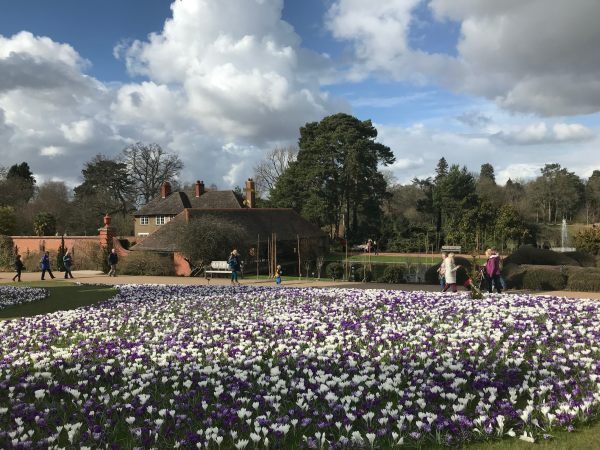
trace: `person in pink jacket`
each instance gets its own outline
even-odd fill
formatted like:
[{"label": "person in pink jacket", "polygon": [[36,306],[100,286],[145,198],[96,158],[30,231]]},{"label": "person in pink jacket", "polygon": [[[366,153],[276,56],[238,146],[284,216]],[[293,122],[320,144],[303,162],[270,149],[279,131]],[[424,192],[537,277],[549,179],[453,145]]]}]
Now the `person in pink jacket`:
[{"label": "person in pink jacket", "polygon": [[488,287],[488,292],[492,293],[494,286],[497,292],[501,294],[502,288],[501,279],[500,259],[498,254],[496,250],[492,248],[485,252],[488,257],[485,267],[486,276]]}]

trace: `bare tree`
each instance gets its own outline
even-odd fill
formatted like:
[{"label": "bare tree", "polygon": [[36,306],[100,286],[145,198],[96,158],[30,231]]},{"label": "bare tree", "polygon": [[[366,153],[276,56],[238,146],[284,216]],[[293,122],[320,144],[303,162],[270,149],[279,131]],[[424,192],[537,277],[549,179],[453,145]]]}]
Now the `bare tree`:
[{"label": "bare tree", "polygon": [[126,164],[131,178],[134,182],[138,197],[138,201],[147,203],[157,195],[163,182],[177,177],[182,169],[183,164],[178,155],[166,153],[157,143],[145,144],[140,141],[125,148],[122,153],[122,159]]},{"label": "bare tree", "polygon": [[276,147],[265,155],[265,158],[254,167],[255,177],[254,175],[256,189],[259,194],[268,194],[274,187],[278,179],[288,167],[291,162],[295,161],[298,153],[298,148],[291,146],[286,147]]}]

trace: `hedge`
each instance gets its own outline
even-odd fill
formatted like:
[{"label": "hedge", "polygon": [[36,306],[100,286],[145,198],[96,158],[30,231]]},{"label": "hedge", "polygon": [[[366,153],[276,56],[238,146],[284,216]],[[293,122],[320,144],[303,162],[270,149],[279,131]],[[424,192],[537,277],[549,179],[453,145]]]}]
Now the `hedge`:
[{"label": "hedge", "polygon": [[567,286],[568,289],[574,291],[585,291],[592,292],[590,291],[600,292],[600,272],[595,271],[591,272],[584,271],[580,271],[570,275],[568,279]]},{"label": "hedge", "polygon": [[[561,266],[559,265],[579,266],[583,265],[579,261],[570,256],[566,253],[555,252],[550,250],[536,248],[531,246],[523,246],[503,260],[505,264],[516,264]],[[572,252],[578,254],[580,252]]]},{"label": "hedge", "polygon": [[533,290],[562,290],[566,288],[567,284],[567,276],[559,270],[543,268],[528,268],[525,273],[522,280],[524,289]]},{"label": "hedge", "polygon": [[379,277],[377,279],[378,282],[386,283],[399,284],[406,282],[404,275],[404,267],[397,265],[387,265],[383,271],[383,274]]}]

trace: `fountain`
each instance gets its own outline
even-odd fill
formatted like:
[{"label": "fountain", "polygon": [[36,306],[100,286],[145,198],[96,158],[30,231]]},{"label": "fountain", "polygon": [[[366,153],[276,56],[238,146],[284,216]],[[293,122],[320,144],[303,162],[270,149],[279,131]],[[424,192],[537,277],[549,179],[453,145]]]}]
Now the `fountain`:
[{"label": "fountain", "polygon": [[566,219],[563,218],[562,222],[561,231],[561,247],[557,247],[550,249],[557,252],[572,252],[576,250],[574,247],[568,247],[569,243],[567,227]]}]

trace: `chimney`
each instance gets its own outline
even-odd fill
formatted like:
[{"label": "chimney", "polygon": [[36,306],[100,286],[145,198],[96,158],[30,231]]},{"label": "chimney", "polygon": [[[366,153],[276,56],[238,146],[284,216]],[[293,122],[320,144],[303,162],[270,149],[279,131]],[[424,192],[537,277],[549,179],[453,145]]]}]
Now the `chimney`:
[{"label": "chimney", "polygon": [[171,186],[169,182],[167,181],[166,181],[162,183],[161,188],[160,195],[161,193],[161,198],[165,198],[169,196],[171,193]]},{"label": "chimney", "polygon": [[245,193],[246,197],[245,201],[246,207],[251,208],[255,208],[256,206],[255,191],[255,186],[254,182],[252,178],[250,178],[246,181],[245,186]]},{"label": "chimney", "polygon": [[197,198],[201,196],[205,193],[205,189],[204,182],[202,181],[196,181],[195,188],[195,197]]}]

